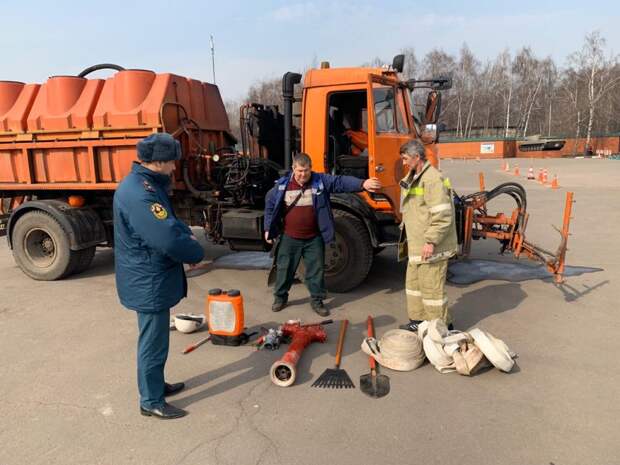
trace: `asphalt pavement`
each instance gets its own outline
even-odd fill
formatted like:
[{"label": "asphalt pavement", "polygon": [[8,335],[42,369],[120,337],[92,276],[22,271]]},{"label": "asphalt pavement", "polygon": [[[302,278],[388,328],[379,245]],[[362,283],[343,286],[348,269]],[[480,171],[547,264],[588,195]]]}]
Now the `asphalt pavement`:
[{"label": "asphalt pavement", "polygon": [[[295,386],[280,389],[269,381],[269,368],[284,352],[255,351],[252,347],[224,347],[207,344],[185,356],[180,350],[206,335],[172,332],[166,379],[186,382],[187,389],[169,401],[191,412],[185,419],[164,422],[139,415],[135,363],[137,324],[135,313],[123,309],[116,298],[112,250],[99,250],[92,267],[85,273],[59,282],[35,282],[17,268],[4,239],[0,243],[0,465],[247,464],[476,464],[604,465],[620,462],[618,388],[620,381],[617,345],[620,323],[615,287],[620,276],[619,230],[620,161],[578,160],[519,160],[522,182],[528,191],[528,240],[554,250],[560,239],[552,224],[560,227],[566,190],[575,191],[575,202],[567,264],[603,269],[568,278],[562,287],[540,278],[518,282],[497,279],[446,288],[457,329],[479,327],[504,340],[519,356],[512,374],[489,370],[469,378],[454,373],[441,374],[427,363],[413,372],[382,371],[391,377],[391,393],[378,400],[367,397],[358,389],[334,391],[312,388],[311,384],[327,367],[333,367],[338,324],[327,326],[328,343],[312,345],[303,353]],[[342,366],[358,386],[360,375],[368,372],[367,358],[360,350],[368,313],[374,316],[378,336],[405,320],[404,265],[396,263],[394,248],[378,254],[367,282],[350,294],[332,294],[327,301],[335,319],[350,319]],[[248,327],[275,326],[293,317],[310,323],[319,319],[311,310],[304,284],[294,285],[290,306],[280,313],[270,312],[271,299],[264,270],[232,270],[213,267],[189,279],[189,296],[172,311],[202,313],[208,288],[241,289],[244,299]],[[500,170],[501,161],[442,161],[442,168],[460,194],[477,190],[479,172],[484,172],[487,186],[517,179]],[[530,165],[558,175],[560,189],[553,190],[523,177]],[[474,242],[472,258],[505,261],[513,259],[498,256],[498,244],[493,241]],[[229,251],[225,248],[205,244],[209,261]],[[509,214],[510,202],[497,201],[497,208]]]}]

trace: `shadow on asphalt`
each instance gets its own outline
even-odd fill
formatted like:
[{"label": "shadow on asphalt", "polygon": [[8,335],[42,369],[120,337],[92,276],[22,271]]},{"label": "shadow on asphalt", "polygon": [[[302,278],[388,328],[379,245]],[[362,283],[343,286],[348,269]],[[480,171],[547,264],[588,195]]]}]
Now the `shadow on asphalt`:
[{"label": "shadow on asphalt", "polygon": [[474,326],[491,315],[502,313],[515,309],[528,295],[521,287],[521,285],[514,283],[498,284],[486,286],[482,288],[463,293],[450,308],[454,320],[454,324],[457,329],[465,330]]},{"label": "shadow on asphalt", "polygon": [[592,286],[589,286],[585,284],[582,284],[582,289],[578,289],[578,288],[572,285],[567,282],[560,284],[555,285],[562,293],[566,302],[572,302],[577,300],[605,285],[611,282],[608,280],[604,280]]}]

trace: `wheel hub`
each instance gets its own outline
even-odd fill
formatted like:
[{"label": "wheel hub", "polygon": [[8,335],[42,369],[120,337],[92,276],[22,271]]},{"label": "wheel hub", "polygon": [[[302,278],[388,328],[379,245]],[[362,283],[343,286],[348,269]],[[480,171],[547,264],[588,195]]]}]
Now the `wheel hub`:
[{"label": "wheel hub", "polygon": [[343,238],[340,234],[336,234],[335,240],[326,247],[325,254],[325,274],[336,274],[345,267],[348,260],[349,251],[348,247]]},{"label": "wheel hub", "polygon": [[49,237],[47,237],[43,239],[41,243],[42,251],[48,256],[52,255],[54,252],[54,245],[53,240]]},{"label": "wheel hub", "polygon": [[35,266],[43,268],[48,267],[53,263],[56,257],[57,251],[56,245],[53,238],[49,234],[48,232],[42,229],[34,228],[27,233],[24,238],[24,250],[27,257]]}]

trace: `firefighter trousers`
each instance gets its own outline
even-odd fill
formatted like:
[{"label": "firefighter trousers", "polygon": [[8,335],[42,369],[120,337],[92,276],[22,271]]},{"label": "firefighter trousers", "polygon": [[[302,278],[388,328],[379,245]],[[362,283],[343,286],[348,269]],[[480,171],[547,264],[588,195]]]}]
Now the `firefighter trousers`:
[{"label": "firefighter trousers", "polygon": [[406,275],[406,289],[407,307],[409,319],[422,321],[426,320],[439,319],[443,320],[447,325],[453,322],[448,309],[448,302],[445,290],[445,285],[448,263],[448,259],[429,263],[408,263]]}]

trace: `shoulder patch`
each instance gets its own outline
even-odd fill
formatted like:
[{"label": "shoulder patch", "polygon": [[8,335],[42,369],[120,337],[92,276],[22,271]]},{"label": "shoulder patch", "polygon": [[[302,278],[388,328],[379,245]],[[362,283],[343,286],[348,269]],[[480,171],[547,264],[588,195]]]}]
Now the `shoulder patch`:
[{"label": "shoulder patch", "polygon": [[157,219],[162,220],[166,219],[168,216],[167,210],[160,204],[159,203],[155,203],[153,204],[152,204],[150,209],[153,214]]}]

